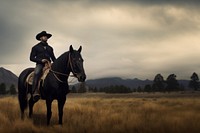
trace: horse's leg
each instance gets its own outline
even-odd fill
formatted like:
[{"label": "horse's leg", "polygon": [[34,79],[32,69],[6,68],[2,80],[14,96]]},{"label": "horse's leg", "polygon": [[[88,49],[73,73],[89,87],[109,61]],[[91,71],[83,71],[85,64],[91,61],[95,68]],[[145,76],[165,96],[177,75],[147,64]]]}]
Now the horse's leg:
[{"label": "horse's leg", "polygon": [[47,125],[51,124],[50,123],[50,118],[51,120],[52,113],[51,109],[52,101],[50,98],[47,98],[46,100],[47,114]]},{"label": "horse's leg", "polygon": [[19,98],[20,107],[21,113],[21,119],[24,120],[24,112],[27,105],[27,104],[26,100],[22,100],[22,98]]},{"label": "horse's leg", "polygon": [[33,113],[33,107],[35,103],[33,100],[32,96],[29,101],[29,118],[31,118]]},{"label": "horse's leg", "polygon": [[24,112],[27,106],[27,102],[26,95],[25,93],[19,92],[18,97],[19,102],[20,106],[21,114],[21,118],[23,121],[24,117]]},{"label": "horse's leg", "polygon": [[24,110],[21,110],[21,119],[24,120]]},{"label": "horse's leg", "polygon": [[66,97],[64,97],[59,99],[58,100],[58,105],[59,119],[59,124],[62,125],[63,109],[66,99]]}]

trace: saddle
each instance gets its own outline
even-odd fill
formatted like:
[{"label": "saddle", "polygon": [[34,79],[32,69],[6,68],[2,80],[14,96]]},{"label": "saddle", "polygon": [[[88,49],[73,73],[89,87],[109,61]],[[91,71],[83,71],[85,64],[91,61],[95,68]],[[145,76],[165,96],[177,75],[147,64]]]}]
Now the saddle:
[{"label": "saddle", "polygon": [[[46,62],[42,72],[42,75],[38,81],[39,85],[38,83],[38,86],[42,86],[43,88],[43,83],[45,82],[43,82],[49,72],[51,68],[51,64],[52,63],[48,62],[47,63]],[[33,71],[27,76],[26,81],[26,82],[28,85],[32,85],[33,83],[34,71]],[[42,85],[40,84],[42,81]]]}]

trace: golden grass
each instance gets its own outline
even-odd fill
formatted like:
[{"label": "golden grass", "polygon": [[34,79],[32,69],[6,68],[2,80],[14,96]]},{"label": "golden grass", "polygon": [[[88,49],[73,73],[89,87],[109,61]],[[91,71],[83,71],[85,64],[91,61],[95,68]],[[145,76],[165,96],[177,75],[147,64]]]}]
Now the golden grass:
[{"label": "golden grass", "polygon": [[[126,133],[199,133],[200,129],[200,97],[194,97],[164,98],[160,97],[154,98],[145,98],[141,97],[137,98],[129,96],[122,96],[118,95],[117,97],[110,95],[109,98],[107,94],[87,96],[87,94],[76,95],[70,94],[64,107],[63,126],[58,126],[57,103],[56,101],[53,102],[52,111],[53,113],[51,121],[51,124],[48,128],[46,125],[46,108],[45,101],[39,101],[34,107],[34,112],[33,119],[26,118],[23,122],[20,118],[20,114],[17,97],[6,97],[0,99],[0,132],[5,133],[11,133],[9,132],[18,133],[52,133],[56,132],[61,133]],[[25,113],[28,114],[28,111]]]}]

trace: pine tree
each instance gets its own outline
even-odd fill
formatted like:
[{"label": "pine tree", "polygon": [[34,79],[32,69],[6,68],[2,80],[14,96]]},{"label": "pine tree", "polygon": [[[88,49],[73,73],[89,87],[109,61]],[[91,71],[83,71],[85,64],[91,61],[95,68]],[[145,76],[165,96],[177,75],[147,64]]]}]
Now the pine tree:
[{"label": "pine tree", "polygon": [[165,87],[164,80],[164,79],[162,75],[161,74],[157,74],[154,79],[152,87],[152,91],[155,91],[153,92],[158,91],[164,91],[164,85]]},{"label": "pine tree", "polygon": [[6,84],[5,83],[1,83],[0,86],[0,95],[2,95],[6,94]]},{"label": "pine tree", "polygon": [[198,75],[194,72],[190,78],[191,78],[191,81],[189,83],[189,87],[193,88],[194,90],[198,90],[199,86],[200,88],[199,83],[199,79]]},{"label": "pine tree", "polygon": [[13,83],[10,87],[10,93],[11,95],[15,95],[17,92],[15,87]]},{"label": "pine tree", "polygon": [[78,93],[84,93],[88,90],[86,90],[86,86],[85,82],[81,82],[83,83],[80,83],[78,90]]},{"label": "pine tree", "polygon": [[151,85],[147,84],[146,86],[145,84],[144,91],[145,92],[152,92],[152,88]]},{"label": "pine tree", "polygon": [[176,78],[176,75],[174,74],[170,74],[167,79],[166,81],[167,85],[167,87],[166,88],[168,92],[172,91],[176,91],[180,90],[180,87],[178,82]]},{"label": "pine tree", "polygon": [[74,86],[72,86],[71,93],[77,93],[76,87]]}]

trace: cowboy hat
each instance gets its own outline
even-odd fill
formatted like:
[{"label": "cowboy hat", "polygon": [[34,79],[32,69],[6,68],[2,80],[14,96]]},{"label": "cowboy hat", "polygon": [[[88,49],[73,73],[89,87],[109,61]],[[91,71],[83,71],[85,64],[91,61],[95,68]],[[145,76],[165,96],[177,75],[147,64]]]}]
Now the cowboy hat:
[{"label": "cowboy hat", "polygon": [[48,40],[52,35],[46,32],[47,31],[43,31],[41,32],[36,35],[36,39],[40,41],[40,38],[43,36],[47,36]]}]

